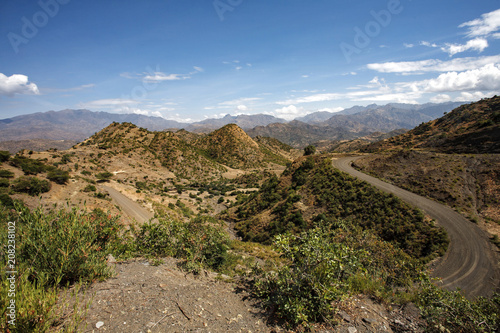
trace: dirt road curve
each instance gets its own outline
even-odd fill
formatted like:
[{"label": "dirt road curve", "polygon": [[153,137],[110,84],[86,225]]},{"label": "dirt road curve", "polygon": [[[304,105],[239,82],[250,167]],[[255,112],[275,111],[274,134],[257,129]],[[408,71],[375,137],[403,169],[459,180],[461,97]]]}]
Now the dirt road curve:
[{"label": "dirt road curve", "polygon": [[351,168],[351,162],[364,156],[340,158],[333,160],[333,165],[337,168],[369,183],[386,192],[392,193],[408,203],[418,207],[434,219],[447,230],[450,240],[450,245],[447,252],[435,265],[431,275],[442,279],[441,286],[449,290],[461,289],[468,298],[473,298],[477,296],[490,296],[500,285],[500,276],[498,266],[498,258],[491,243],[487,240],[487,235],[474,224],[453,210],[439,203],[399,188]]},{"label": "dirt road curve", "polygon": [[152,213],[140,205],[113,188],[109,186],[103,185],[102,188],[108,192],[110,196],[115,202],[118,206],[122,208],[123,212],[141,224],[149,220],[155,216]]}]

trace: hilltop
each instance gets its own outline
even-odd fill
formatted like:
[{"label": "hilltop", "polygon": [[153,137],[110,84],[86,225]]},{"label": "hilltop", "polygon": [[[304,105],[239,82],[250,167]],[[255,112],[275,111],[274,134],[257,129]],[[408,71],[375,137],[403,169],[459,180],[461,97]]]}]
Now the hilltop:
[{"label": "hilltop", "polygon": [[290,151],[290,148],[280,143],[276,140],[267,140],[266,142],[261,137],[257,142],[249,136],[238,126],[234,124],[230,124],[219,129],[196,141],[194,144],[211,158],[220,163],[235,169],[246,169],[258,167],[262,167],[266,163],[272,162],[283,165],[290,161],[286,156],[286,150]]}]

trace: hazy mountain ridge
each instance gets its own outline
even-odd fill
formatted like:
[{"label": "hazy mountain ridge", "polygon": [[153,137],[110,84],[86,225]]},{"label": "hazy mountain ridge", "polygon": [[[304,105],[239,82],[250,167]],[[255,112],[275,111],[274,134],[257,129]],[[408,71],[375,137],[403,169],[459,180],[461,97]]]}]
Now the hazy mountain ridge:
[{"label": "hazy mountain ridge", "polygon": [[[104,112],[95,112],[87,110],[69,110],[42,112],[14,117],[0,120],[0,141],[37,140],[61,140],[82,141],[114,122],[128,122],[152,131],[158,131],[176,129],[186,129],[193,140],[195,133],[208,133],[229,124],[235,124],[246,131],[251,137],[262,136],[275,138],[287,144],[300,148],[312,143],[323,140],[351,140],[368,135],[373,132],[388,132],[402,128],[412,128],[423,122],[431,120],[445,112],[450,111],[457,103],[413,105],[407,104],[388,104],[384,106],[373,104],[365,107],[355,106],[337,113],[321,112],[314,113],[289,122],[283,119],[264,114],[231,116],[227,115],[222,118],[206,120],[189,124],[166,119],[135,114],[119,114]],[[34,145],[24,142],[24,148],[36,150],[52,148],[50,141],[45,145]],[[18,147],[21,143],[10,146]]]},{"label": "hazy mountain ridge", "polygon": [[466,104],[456,108],[442,117],[422,124],[406,133],[381,142],[376,143],[367,147],[367,151],[375,151],[391,149],[410,148],[428,148],[437,151],[451,153],[500,153],[500,97],[495,96],[474,103]]}]

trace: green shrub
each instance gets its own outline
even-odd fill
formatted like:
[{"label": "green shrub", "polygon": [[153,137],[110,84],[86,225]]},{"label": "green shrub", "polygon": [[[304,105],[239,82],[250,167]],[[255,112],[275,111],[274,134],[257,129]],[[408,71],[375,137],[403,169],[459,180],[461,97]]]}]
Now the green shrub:
[{"label": "green shrub", "polygon": [[3,193],[4,194],[0,194],[0,203],[5,207],[9,209],[13,209],[14,207],[14,202],[12,198],[7,194]]},{"label": "green shrub", "polygon": [[205,267],[216,270],[220,270],[226,263],[228,258],[229,239],[227,235],[221,227],[215,224],[213,218],[206,216],[202,216],[194,219],[187,223],[170,220],[162,219],[157,223],[151,222],[143,224],[140,229],[136,232],[136,248],[139,253],[154,256],[173,256],[179,258],[185,259],[183,266],[190,271],[198,272]]},{"label": "green shrub", "polygon": [[51,184],[47,180],[43,180],[36,177],[28,177],[22,176],[24,177],[20,177],[13,181],[12,185],[12,189],[16,192],[28,193],[28,194],[33,196],[38,195],[42,193],[48,192],[51,188]]},{"label": "green shrub", "polygon": [[69,179],[69,173],[68,171],[64,171],[59,169],[54,169],[56,170],[49,171],[47,175],[47,178],[52,181],[58,184],[66,184]]},{"label": "green shrub", "polygon": [[97,190],[95,186],[90,184],[88,184],[83,190],[83,192],[95,192]]},{"label": "green shrub", "polygon": [[275,245],[284,258],[290,260],[291,264],[283,267],[276,273],[268,273],[265,278],[257,282],[257,294],[264,299],[267,307],[275,307],[277,316],[284,320],[293,326],[331,319],[332,313],[332,302],[339,300],[346,294],[348,287],[346,276],[357,273],[358,269],[356,265],[357,256],[365,254],[358,253],[344,244],[326,241],[323,232],[319,229],[314,229],[299,236],[281,235],[276,236]]},{"label": "green shrub", "polygon": [[112,248],[118,241],[118,232],[120,228],[117,217],[108,216],[100,210],[96,210],[91,213],[79,212],[75,210],[68,212],[63,210],[44,213],[41,208],[31,212],[26,208],[21,208],[19,216],[17,242],[18,246],[17,257],[19,262],[29,263],[30,279],[46,278],[47,285],[54,286],[81,281],[92,281],[110,276],[110,272],[106,264],[106,256]]},{"label": "green shrub", "polygon": [[90,171],[86,170],[82,170],[81,173],[82,175],[89,176],[92,174]]},{"label": "green shrub", "polygon": [[1,170],[0,171],[0,178],[12,178],[14,177],[14,173],[8,170],[3,169]]},{"label": "green shrub", "polygon": [[313,155],[316,153],[316,147],[312,145],[309,145],[304,148],[304,156]]},{"label": "green shrub", "polygon": [[107,172],[102,172],[97,174],[96,177],[99,181],[103,182],[107,182],[113,175],[114,174],[109,172],[105,171]]},{"label": "green shrub", "polygon": [[49,167],[42,162],[43,161],[36,160],[22,156],[14,156],[16,157],[12,158],[10,163],[14,166],[18,167],[19,168],[27,175],[35,175],[39,173],[46,172]]},{"label": "green shrub", "polygon": [[429,283],[425,283],[418,292],[416,301],[422,312],[422,316],[428,323],[427,331],[430,332],[488,332],[500,332],[500,294],[496,294],[490,299],[481,297],[473,301],[468,300],[458,291],[452,292],[441,289]]},{"label": "green shrub", "polygon": [[[123,252],[124,246],[118,236],[121,229],[116,217],[112,217],[99,210],[90,213],[64,210],[43,212],[42,208],[32,211],[16,203],[14,213],[0,208],[0,264],[5,268],[7,264],[7,244],[8,234],[7,221],[14,221],[16,225],[16,304],[16,327],[14,331],[9,327],[6,316],[9,287],[5,278],[0,283],[0,331],[10,332],[45,332],[61,324],[61,318],[63,314],[60,310],[65,300],[58,299],[60,288],[70,283],[81,281],[87,282],[111,276],[106,263],[106,254],[112,252],[117,256]],[[76,321],[72,325],[78,325],[77,313],[79,309],[74,307],[72,319]]]},{"label": "green shrub", "polygon": [[0,187],[9,187],[10,185],[10,183],[8,179],[0,178]]},{"label": "green shrub", "polygon": [[9,160],[10,156],[10,152],[8,151],[0,151],[0,163],[3,162],[5,162]]}]

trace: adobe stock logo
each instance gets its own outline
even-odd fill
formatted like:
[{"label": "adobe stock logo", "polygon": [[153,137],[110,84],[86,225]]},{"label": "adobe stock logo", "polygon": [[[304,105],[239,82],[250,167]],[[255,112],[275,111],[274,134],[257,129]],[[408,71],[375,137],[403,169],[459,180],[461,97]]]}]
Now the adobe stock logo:
[{"label": "adobe stock logo", "polygon": [[48,23],[50,18],[54,18],[59,13],[60,5],[64,5],[70,2],[70,0],[41,0],[37,2],[41,9],[32,15],[31,20],[24,16],[21,19],[21,34],[10,32],[6,35],[16,55],[19,51],[19,46],[22,44],[26,44],[38,34],[39,29],[45,27]]},{"label": "adobe stock logo", "polygon": [[227,11],[231,12],[237,7],[242,4],[243,0],[214,0],[213,4],[214,8],[218,15],[221,22],[225,20],[224,15]]},{"label": "adobe stock logo", "polygon": [[384,9],[377,12],[373,10],[370,11],[370,15],[375,19],[366,23],[363,30],[356,25],[353,29],[355,33],[353,40],[353,45],[345,42],[340,43],[340,48],[347,62],[350,63],[354,54],[360,54],[361,50],[369,46],[373,38],[377,37],[381,33],[382,29],[390,25],[393,15],[399,15],[404,9],[399,0],[389,0],[387,4],[387,9]]}]

